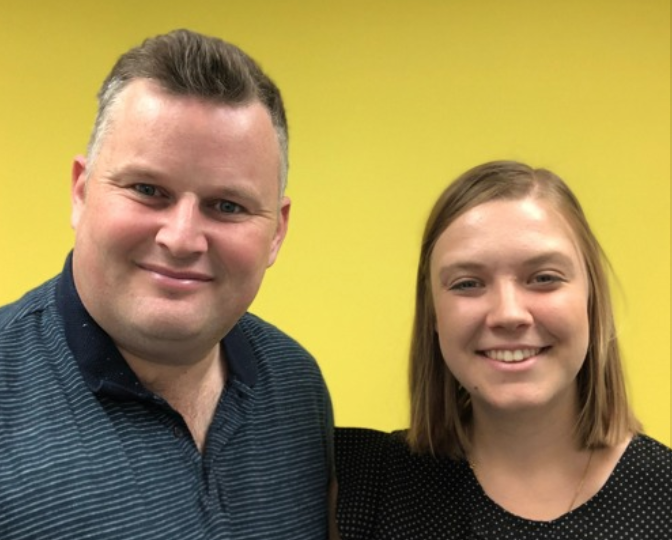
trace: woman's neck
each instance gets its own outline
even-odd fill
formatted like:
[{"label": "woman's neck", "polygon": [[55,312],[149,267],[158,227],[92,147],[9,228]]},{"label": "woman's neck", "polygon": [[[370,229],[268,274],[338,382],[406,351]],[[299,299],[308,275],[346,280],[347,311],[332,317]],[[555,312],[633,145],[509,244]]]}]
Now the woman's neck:
[{"label": "woman's neck", "polygon": [[471,458],[480,461],[484,459],[506,462],[509,467],[526,468],[536,462],[542,463],[579,451],[580,445],[576,436],[576,426],[578,415],[578,406],[567,404],[539,409],[508,411],[494,411],[474,403],[474,409],[471,438],[472,442]]},{"label": "woman's neck", "polygon": [[468,458],[478,482],[490,499],[511,513],[532,520],[547,521],[555,519],[586,502],[604,485],[627,445],[627,440],[617,447],[586,450],[577,438],[576,429],[578,406],[560,406],[524,411],[493,411],[475,404],[471,436],[472,443]]}]

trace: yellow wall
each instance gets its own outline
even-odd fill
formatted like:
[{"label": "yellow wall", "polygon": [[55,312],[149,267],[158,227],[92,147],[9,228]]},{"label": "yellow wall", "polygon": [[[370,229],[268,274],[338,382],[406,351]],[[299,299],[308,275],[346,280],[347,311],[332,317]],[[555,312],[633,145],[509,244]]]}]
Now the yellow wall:
[{"label": "yellow wall", "polygon": [[419,235],[430,205],[447,182],[468,167],[495,158],[515,158],[555,170],[576,189],[621,281],[616,297],[620,330],[635,407],[651,434],[670,445],[670,6],[667,0],[566,0],[558,3],[533,0],[247,0],[108,2],[2,0],[0,7],[0,249],[0,303],[5,303],[59,271],[71,243],[68,188],[71,156],[84,151],[95,109],[94,94],[117,55],[149,35],[184,26],[230,39],[258,58],[285,93],[291,126],[291,169],[289,193],[294,202],[290,233],[278,264],[271,271],[253,309],[295,336],[317,356],[331,388],[338,423],[391,429],[407,424],[406,363]]}]

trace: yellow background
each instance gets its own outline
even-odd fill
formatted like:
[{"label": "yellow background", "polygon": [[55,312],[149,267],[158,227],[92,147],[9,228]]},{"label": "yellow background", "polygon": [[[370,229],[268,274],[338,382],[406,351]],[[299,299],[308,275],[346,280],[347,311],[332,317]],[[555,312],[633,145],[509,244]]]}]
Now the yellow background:
[{"label": "yellow background", "polygon": [[576,190],[620,280],[615,292],[620,331],[634,405],[649,433],[670,445],[670,6],[667,0],[350,0],[128,1],[101,2],[1,0],[0,11],[0,303],[6,303],[58,272],[74,238],[69,228],[70,158],[84,151],[95,112],[95,93],[117,56],[147,36],[185,26],[235,42],[256,58],[278,83],[285,96],[291,130],[289,194],[294,202],[289,236],[252,309],[298,338],[319,360],[331,389],[338,424],[393,429],[407,424],[406,360],[412,313],[413,284],[421,230],[429,208],[442,188],[461,171],[486,160],[510,157],[553,169]]}]

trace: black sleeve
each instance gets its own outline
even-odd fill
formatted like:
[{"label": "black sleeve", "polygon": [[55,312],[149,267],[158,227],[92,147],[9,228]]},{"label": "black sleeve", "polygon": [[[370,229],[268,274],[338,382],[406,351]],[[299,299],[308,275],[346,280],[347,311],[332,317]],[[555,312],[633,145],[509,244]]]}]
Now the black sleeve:
[{"label": "black sleeve", "polygon": [[372,538],[375,530],[385,473],[383,465],[391,435],[378,431],[360,428],[335,428],[335,461],[338,486],[337,521],[342,540],[362,540]]}]

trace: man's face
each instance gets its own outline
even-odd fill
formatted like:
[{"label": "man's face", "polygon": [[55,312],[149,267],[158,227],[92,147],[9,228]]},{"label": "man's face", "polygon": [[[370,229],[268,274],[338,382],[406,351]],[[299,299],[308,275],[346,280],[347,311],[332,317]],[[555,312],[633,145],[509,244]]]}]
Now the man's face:
[{"label": "man's face", "polygon": [[86,309],[122,349],[141,357],[158,357],[203,354],[229,331],[255,298],[266,268],[274,262],[286,231],[290,202],[279,194],[279,145],[268,111],[259,103],[232,107],[192,97],[170,95],[148,79],[130,82],[112,111],[110,130],[104,135],[99,152],[87,175],[85,159],[79,157],[73,165],[72,224],[76,234],[73,264],[75,283]]}]

